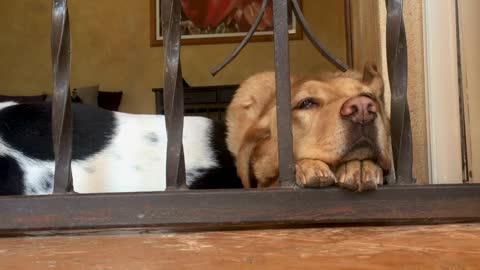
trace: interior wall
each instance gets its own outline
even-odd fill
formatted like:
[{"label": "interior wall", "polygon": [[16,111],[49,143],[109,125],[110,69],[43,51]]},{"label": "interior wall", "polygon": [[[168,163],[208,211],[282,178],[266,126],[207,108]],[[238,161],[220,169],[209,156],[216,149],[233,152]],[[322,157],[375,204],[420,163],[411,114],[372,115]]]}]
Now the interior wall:
[{"label": "interior wall", "polygon": [[478,76],[480,69],[480,53],[478,49],[480,45],[480,34],[477,28],[480,22],[477,12],[480,8],[480,2],[477,0],[463,0],[458,2],[459,6],[458,10],[459,14],[460,47],[462,66],[461,64],[463,93],[466,117],[468,153],[469,159],[469,172],[470,181],[474,183],[480,183],[480,121],[478,121],[480,114],[480,76]]},{"label": "interior wall", "polygon": [[428,155],[428,150],[426,110],[425,81],[425,68],[424,61],[425,57],[424,50],[424,1],[412,0],[404,0],[404,19],[407,36],[408,56],[408,80],[407,84],[408,90],[408,98],[410,109],[410,113],[412,128],[413,147],[414,173],[418,183],[425,184],[429,184]]},{"label": "interior wall", "polygon": [[[69,4],[72,38],[72,69],[71,84],[72,88],[97,84],[105,91],[123,90],[124,94],[120,110],[133,113],[154,113],[154,96],[150,89],[163,86],[163,48],[149,46],[149,1],[119,0],[88,1],[78,0],[70,0]],[[51,1],[24,0],[20,1],[0,1],[0,70],[0,94],[31,95],[43,92],[51,93],[52,85],[50,46]],[[237,44],[196,45],[182,47],[181,57],[184,77],[193,86],[207,85],[234,84],[239,82],[255,72],[273,69],[273,42],[259,42],[249,44],[235,60],[223,71],[214,78],[209,73],[209,69],[219,63],[235,48]],[[304,14],[315,32],[336,55],[345,61],[346,57],[346,45],[343,9],[344,1],[317,0],[303,0]],[[328,63],[305,38],[291,42],[290,55],[292,72],[303,73],[311,73],[323,70],[334,70],[333,66]]]}]

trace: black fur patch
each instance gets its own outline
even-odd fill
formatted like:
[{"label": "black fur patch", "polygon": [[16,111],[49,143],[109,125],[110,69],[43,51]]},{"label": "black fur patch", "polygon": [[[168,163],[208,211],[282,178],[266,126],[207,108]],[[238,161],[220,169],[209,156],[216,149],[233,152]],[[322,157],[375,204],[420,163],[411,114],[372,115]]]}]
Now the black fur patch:
[{"label": "black fur patch", "polygon": [[0,156],[0,195],[24,195],[25,186],[23,178],[23,172],[19,165],[15,159],[9,156]]},{"label": "black fur patch", "polygon": [[153,144],[158,143],[159,141],[158,135],[154,132],[150,132],[145,135],[146,140]]},{"label": "black fur patch", "polygon": [[54,179],[54,174],[50,172],[42,179],[42,187],[45,191],[49,191],[52,187],[53,177]]},{"label": "black fur patch", "polygon": [[194,173],[200,173],[202,176],[192,183],[189,187],[191,189],[216,189],[220,188],[224,189],[233,188],[243,188],[240,178],[237,175],[233,158],[226,145],[226,125],[217,122],[213,122],[210,138],[210,145],[214,153],[215,158],[219,164],[219,167],[206,170],[199,170]]},{"label": "black fur patch", "polygon": [[[35,104],[21,104],[10,106],[0,110],[0,133],[3,140],[10,146],[30,157],[42,160],[54,160],[51,125],[51,103],[46,102]],[[113,112],[92,106],[80,104],[72,104],[73,120],[73,139],[72,158],[76,160],[82,160],[104,149],[109,143],[113,135],[116,124]]]}]

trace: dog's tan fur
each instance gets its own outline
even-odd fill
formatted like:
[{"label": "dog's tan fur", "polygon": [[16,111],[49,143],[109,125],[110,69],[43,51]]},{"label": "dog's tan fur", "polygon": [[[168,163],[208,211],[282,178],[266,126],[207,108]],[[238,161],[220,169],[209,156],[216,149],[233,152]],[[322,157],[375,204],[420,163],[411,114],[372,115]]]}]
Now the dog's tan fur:
[{"label": "dog's tan fur", "polygon": [[[358,190],[372,189],[383,182],[383,173],[391,169],[391,156],[389,120],[385,112],[383,97],[383,81],[374,64],[366,64],[363,74],[353,71],[342,73],[327,73],[311,77],[291,77],[291,88],[292,128],[297,185],[308,187],[318,187],[331,185],[338,180],[339,184],[346,188]],[[236,159],[237,172],[245,187],[270,187],[278,184],[278,157],[275,101],[275,77],[273,72],[264,72],[252,76],[241,84],[227,110],[227,146]],[[351,124],[341,116],[340,111],[345,101],[360,94],[367,95],[374,100],[378,108],[377,115],[369,131],[365,131],[373,143],[366,146],[355,147],[355,143],[360,140],[358,128],[354,129]],[[299,104],[308,99],[317,105],[307,109],[300,109]]]}]

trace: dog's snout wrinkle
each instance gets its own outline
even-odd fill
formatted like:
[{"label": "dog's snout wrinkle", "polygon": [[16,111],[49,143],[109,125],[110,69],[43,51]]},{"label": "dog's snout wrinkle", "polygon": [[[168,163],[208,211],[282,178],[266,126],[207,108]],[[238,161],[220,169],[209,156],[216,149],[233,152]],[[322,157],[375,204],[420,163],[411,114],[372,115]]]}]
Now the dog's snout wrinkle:
[{"label": "dog's snout wrinkle", "polygon": [[348,99],[341,107],[340,114],[348,119],[354,123],[363,125],[372,121],[376,118],[377,114],[377,106],[373,100],[370,97],[363,95]]}]

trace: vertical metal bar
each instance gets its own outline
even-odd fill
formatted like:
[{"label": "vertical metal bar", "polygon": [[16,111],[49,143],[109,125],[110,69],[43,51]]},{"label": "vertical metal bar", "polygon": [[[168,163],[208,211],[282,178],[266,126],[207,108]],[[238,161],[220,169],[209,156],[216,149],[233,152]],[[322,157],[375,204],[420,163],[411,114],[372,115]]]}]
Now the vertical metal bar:
[{"label": "vertical metal bar", "polygon": [[[293,10],[295,14],[296,18],[302,27],[305,32],[307,36],[318,51],[331,63],[336,66],[339,70],[346,71],[349,66],[344,63],[332,53],[328,50],[326,46],[321,42],[319,38],[315,36],[312,29],[305,18],[300,8],[300,6],[297,0],[289,0],[286,2],[291,1]],[[235,50],[225,59],[223,63],[213,68],[210,72],[214,76],[228,65],[241,51],[246,45],[255,32],[262,18],[266,8],[268,0],[263,0],[261,7],[257,14],[257,17],[255,21],[251,26],[250,30],[249,30],[244,38]],[[350,12],[347,8],[345,12]],[[347,51],[351,51],[350,49]]]},{"label": "vertical metal bar", "polygon": [[184,109],[182,75],[180,61],[180,45],[181,31],[180,27],[181,11],[181,5],[179,0],[161,0],[162,31],[164,50],[164,97],[165,119],[167,131],[167,147],[166,176],[168,188],[180,188],[186,186],[185,168],[182,142],[183,132]]},{"label": "vertical metal bar", "polygon": [[279,179],[282,187],[291,187],[294,183],[294,177],[295,169],[294,164],[292,131],[291,130],[291,110],[290,101],[291,99],[289,57],[288,32],[288,13],[287,0],[273,0],[274,30],[274,46],[275,68],[276,92],[277,133],[278,139],[279,176]]},{"label": "vertical metal bar", "polygon": [[69,89],[70,85],[70,65],[71,61],[70,34],[67,0],[52,0],[52,7],[51,44],[53,78],[54,86],[52,108],[52,131],[55,161],[54,184],[54,193],[61,193],[73,191],[73,185],[71,169],[72,145],[72,122],[71,105]]},{"label": "vertical metal bar", "polygon": [[462,61],[461,47],[460,32],[459,9],[459,5],[458,0],[455,0],[455,6],[456,28],[456,37],[457,55],[458,77],[459,97],[460,119],[461,143],[462,167],[462,171],[463,177],[462,182],[467,183],[470,181],[468,152],[467,137],[465,110],[464,89],[463,84]]},{"label": "vertical metal bar", "polygon": [[408,105],[407,94],[408,61],[406,36],[403,18],[403,0],[387,0],[387,31],[386,35],[388,68],[391,91],[391,115],[392,147],[394,158],[394,164],[398,183],[411,183],[415,182],[412,172],[412,138],[409,109]]}]

